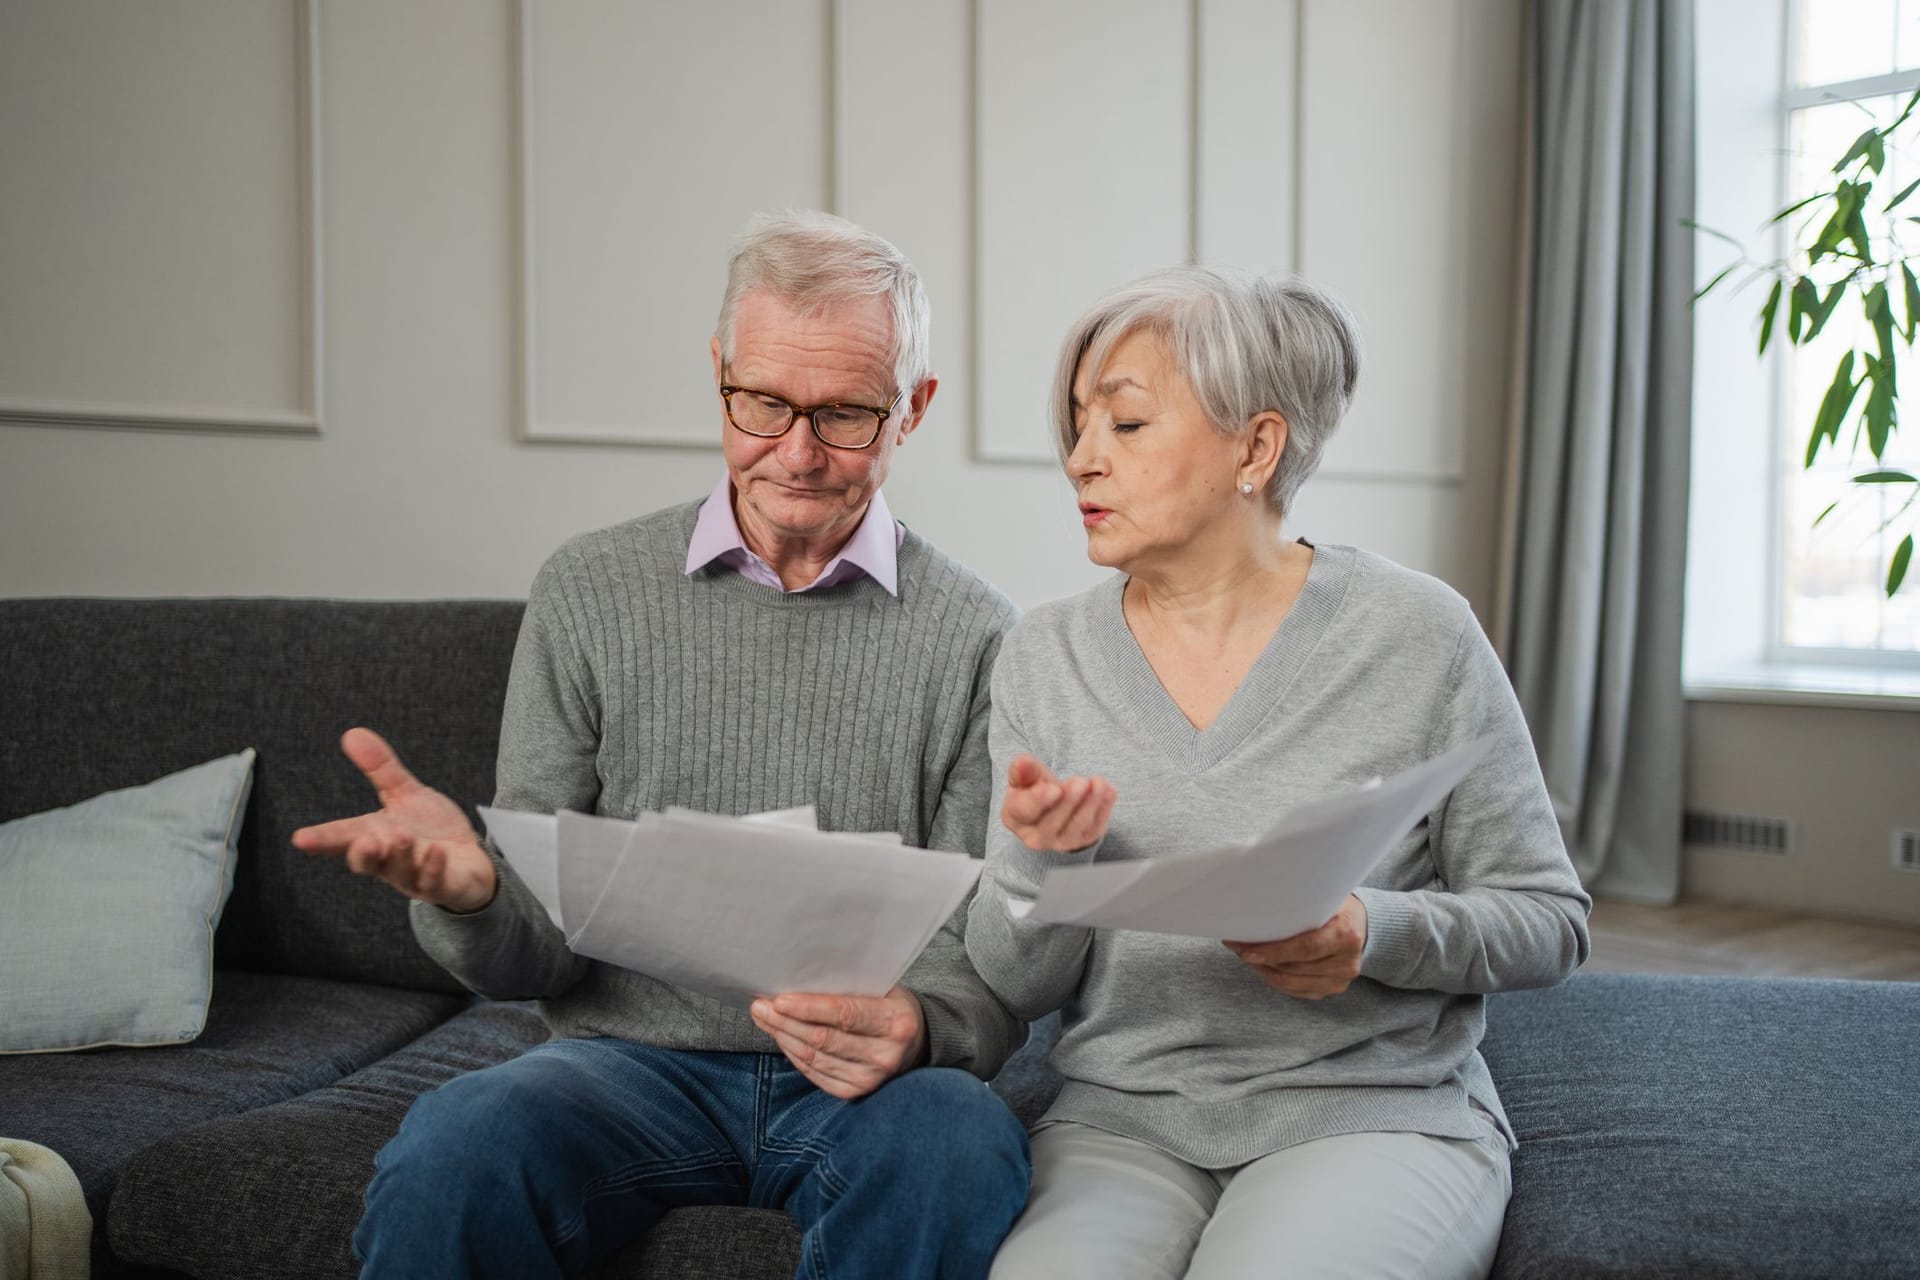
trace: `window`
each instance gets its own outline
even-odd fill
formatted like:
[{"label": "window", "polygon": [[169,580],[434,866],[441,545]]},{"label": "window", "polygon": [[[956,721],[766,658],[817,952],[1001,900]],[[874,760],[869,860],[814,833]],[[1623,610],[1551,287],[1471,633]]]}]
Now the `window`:
[{"label": "window", "polygon": [[[1845,351],[1874,349],[1871,332],[1850,296],[1815,343],[1783,349],[1785,375],[1775,461],[1777,588],[1773,656],[1791,661],[1892,663],[1920,667],[1920,578],[1912,577],[1891,600],[1884,594],[1885,569],[1899,541],[1915,525],[1913,510],[1901,511],[1913,489],[1855,486],[1849,477],[1876,466],[1864,439],[1857,440],[1850,422],[1835,447],[1822,448],[1813,469],[1803,467],[1809,428]],[[1789,80],[1781,97],[1788,157],[1783,205],[1830,188],[1832,166],[1864,128],[1893,122],[1920,79],[1920,0],[1798,0],[1791,8]],[[1920,381],[1909,359],[1900,366],[1899,382],[1908,422],[1892,439],[1879,465],[1920,473]],[[1880,204],[1920,174],[1920,155],[1890,152],[1873,197]],[[1920,250],[1920,235],[1910,235],[1910,247]]]},{"label": "window", "polygon": [[[1695,304],[1693,463],[1686,602],[1685,679],[1690,697],[1920,707],[1920,564],[1893,600],[1884,597],[1885,572],[1894,547],[1920,514],[1920,504],[1890,526],[1886,522],[1911,490],[1896,486],[1893,502],[1849,479],[1874,465],[1863,439],[1855,456],[1851,421],[1810,471],[1803,466],[1808,436],[1845,344],[1863,329],[1857,298],[1845,300],[1816,344],[1796,349],[1776,337],[1764,360],[1757,359],[1758,315],[1767,287],[1763,277],[1743,288],[1721,287]],[[1870,121],[1890,121],[1920,82],[1920,0],[1697,0],[1697,222],[1739,240],[1752,262],[1783,257],[1797,223],[1768,225],[1772,214],[1831,180],[1830,168]],[[1892,438],[1883,466],[1920,467],[1920,353],[1900,349],[1905,424]],[[1920,173],[1920,154],[1890,155],[1889,168],[1875,184],[1875,206]],[[1697,286],[1727,266],[1732,249],[1705,235],[1696,240]],[[1902,223],[1912,248],[1920,248],[1920,227]]]}]

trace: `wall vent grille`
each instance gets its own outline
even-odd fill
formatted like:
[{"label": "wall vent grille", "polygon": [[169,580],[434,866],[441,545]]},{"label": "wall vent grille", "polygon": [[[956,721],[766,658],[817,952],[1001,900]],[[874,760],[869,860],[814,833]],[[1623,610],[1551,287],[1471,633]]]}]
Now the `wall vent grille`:
[{"label": "wall vent grille", "polygon": [[1763,816],[1690,811],[1685,814],[1683,838],[1685,843],[1747,850],[1783,856],[1792,854],[1795,843],[1793,825],[1784,819]]},{"label": "wall vent grille", "polygon": [[1920,873],[1920,830],[1895,828],[1893,832],[1892,862],[1895,869],[1908,872]]}]

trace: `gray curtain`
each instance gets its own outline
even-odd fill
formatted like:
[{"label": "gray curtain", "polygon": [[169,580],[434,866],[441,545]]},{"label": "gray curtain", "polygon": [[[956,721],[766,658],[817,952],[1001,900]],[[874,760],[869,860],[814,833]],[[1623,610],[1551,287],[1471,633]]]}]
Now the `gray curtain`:
[{"label": "gray curtain", "polygon": [[1530,11],[1526,268],[1506,565],[1508,596],[1503,647],[1575,865],[1594,893],[1670,902],[1679,889],[1685,710],[1681,689],[1681,630],[1690,436],[1692,236],[1683,223],[1694,210],[1694,16],[1692,0],[1537,0]]}]

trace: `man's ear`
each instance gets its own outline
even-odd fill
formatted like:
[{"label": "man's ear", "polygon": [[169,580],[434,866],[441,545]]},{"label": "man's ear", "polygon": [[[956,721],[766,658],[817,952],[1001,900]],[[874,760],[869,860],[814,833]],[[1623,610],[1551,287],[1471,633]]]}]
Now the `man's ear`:
[{"label": "man's ear", "polygon": [[711,339],[710,344],[716,393],[723,381],[723,363],[720,343],[717,336]]},{"label": "man's ear", "polygon": [[897,442],[901,442],[920,425],[933,399],[938,386],[938,378],[930,374],[918,384],[908,400],[899,422]]}]

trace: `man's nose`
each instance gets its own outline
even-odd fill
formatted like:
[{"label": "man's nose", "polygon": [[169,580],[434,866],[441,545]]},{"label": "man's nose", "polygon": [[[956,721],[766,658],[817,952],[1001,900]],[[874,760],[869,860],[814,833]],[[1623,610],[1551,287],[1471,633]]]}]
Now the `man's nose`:
[{"label": "man's nose", "polygon": [[797,412],[787,431],[780,438],[775,450],[782,463],[795,473],[802,473],[815,469],[824,458],[825,447],[815,435],[811,418]]}]

